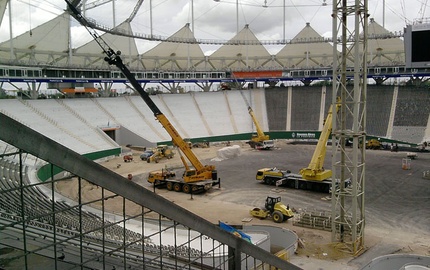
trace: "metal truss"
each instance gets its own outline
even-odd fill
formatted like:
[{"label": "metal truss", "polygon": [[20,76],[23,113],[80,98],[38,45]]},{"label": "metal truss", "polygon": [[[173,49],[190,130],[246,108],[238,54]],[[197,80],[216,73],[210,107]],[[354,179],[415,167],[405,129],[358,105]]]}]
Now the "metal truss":
[{"label": "metal truss", "polygon": [[[247,241],[230,233],[177,205],[121,176],[8,117],[0,112],[0,121],[4,127],[0,131],[0,140],[6,142],[10,146],[0,148],[0,247],[10,253],[6,261],[7,267],[23,269],[302,269]],[[72,196],[61,195],[61,190],[68,190]],[[114,212],[108,205],[118,206]]]},{"label": "metal truss", "polygon": [[[334,55],[337,55],[336,47],[340,49],[340,56],[334,58],[333,80],[333,95],[332,103],[341,105],[339,113],[333,115],[333,124],[332,137],[333,141],[332,156],[333,186],[340,180],[339,188],[332,189],[332,241],[339,243],[339,248],[356,255],[363,249],[364,243],[365,213],[364,208],[365,168],[365,147],[360,147],[360,143],[366,142],[366,109],[367,65],[367,41],[368,9],[367,0],[357,0],[353,1],[339,0],[333,3],[333,25]],[[353,61],[355,69],[347,71],[347,61]],[[352,140],[352,149],[346,146],[347,142]],[[349,22],[354,26],[349,29]],[[351,184],[346,186],[350,179]]]}]

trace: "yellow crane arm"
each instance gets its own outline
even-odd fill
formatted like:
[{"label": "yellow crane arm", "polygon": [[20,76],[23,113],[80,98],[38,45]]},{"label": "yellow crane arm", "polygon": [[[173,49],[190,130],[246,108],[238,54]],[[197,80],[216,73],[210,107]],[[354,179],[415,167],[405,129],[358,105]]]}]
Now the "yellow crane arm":
[{"label": "yellow crane arm", "polygon": [[[308,167],[300,170],[300,173],[304,179],[311,180],[324,180],[330,178],[332,174],[332,170],[325,170],[323,166],[326,154],[327,142],[331,133],[332,129],[333,109],[333,105],[331,105],[324,123],[323,129],[322,130],[315,150],[312,158]],[[336,112],[338,112],[340,105],[338,102],[336,105]]]},{"label": "yellow crane arm", "polygon": [[164,114],[161,113],[156,115],[157,120],[158,120],[168,133],[171,136],[173,144],[179,148],[189,161],[197,172],[200,173],[206,171],[211,171],[215,170],[215,166],[209,165],[203,165],[195,155],[189,147],[187,142],[181,137],[177,131],[173,126],[168,120]]},{"label": "yellow crane arm", "polygon": [[[154,115],[171,137],[174,145],[178,147],[194,167],[195,170],[187,170],[187,174],[184,178],[184,182],[196,182],[202,180],[211,179],[210,174],[213,173],[212,178],[214,178],[216,173],[215,166],[209,165],[205,166],[201,163],[188,146],[188,143],[183,140],[177,131],[156,105],[137,80],[124,63],[120,56],[121,52],[119,51],[115,52],[98,34],[93,27],[93,23],[88,21],[74,5],[70,1],[65,0],[68,6],[69,13],[82,25],[86,28],[100,47],[105,55],[104,60],[110,65],[114,65],[119,68],[124,75],[129,81],[133,87],[139,94],[154,114]],[[185,167],[187,167],[184,162]]]},{"label": "yellow crane arm", "polygon": [[259,123],[256,118],[254,113],[251,107],[249,105],[248,110],[248,111],[253,121],[256,128],[257,133],[257,137],[258,141],[262,141],[269,140],[269,135],[264,134],[264,133]]}]

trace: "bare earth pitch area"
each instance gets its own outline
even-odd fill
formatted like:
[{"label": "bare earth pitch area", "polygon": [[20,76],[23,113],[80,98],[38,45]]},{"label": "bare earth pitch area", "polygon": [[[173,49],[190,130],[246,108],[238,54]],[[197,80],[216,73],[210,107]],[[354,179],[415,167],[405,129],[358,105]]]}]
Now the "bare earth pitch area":
[{"label": "bare earth pitch area", "polygon": [[[406,152],[392,152],[384,150],[366,150],[366,186],[365,205],[366,209],[365,248],[359,256],[354,257],[339,250],[331,241],[331,232],[322,231],[293,226],[292,220],[279,224],[270,219],[262,220],[250,217],[249,210],[255,207],[263,207],[267,195],[281,196],[283,204],[288,204],[297,212],[308,210],[330,210],[331,202],[329,194],[318,193],[264,185],[254,180],[257,169],[267,167],[275,167],[296,172],[307,166],[315,149],[315,145],[293,145],[279,140],[274,151],[261,151],[250,149],[248,144],[234,143],[241,146],[241,155],[227,160],[218,160],[217,151],[226,145],[213,145],[209,148],[196,148],[192,150],[204,164],[216,165],[221,182],[221,188],[215,187],[207,193],[193,196],[164,189],[154,189],[146,180],[148,172],[166,167],[182,167],[178,154],[172,159],[149,164],[139,158],[141,152],[133,151],[133,161],[125,163],[121,156],[103,163],[108,168],[125,177],[132,173],[133,181],[151,190],[182,207],[216,224],[220,221],[233,225],[250,224],[260,224],[283,227],[295,231],[300,238],[302,244],[290,262],[304,269],[359,269],[378,256],[399,253],[417,254],[430,256],[430,180],[422,179],[422,172],[430,169],[430,153],[418,153],[418,157],[411,161],[410,170],[402,169],[402,159],[406,157]],[[77,195],[76,180],[60,183],[57,187],[64,195],[76,199]],[[88,183],[84,188],[84,196],[88,199],[100,197],[100,189]],[[119,213],[123,210],[120,198],[117,203],[114,199],[107,202],[110,211]],[[130,214],[140,211],[139,207],[129,201],[126,209]],[[326,169],[331,166],[331,158],[326,158]]]}]

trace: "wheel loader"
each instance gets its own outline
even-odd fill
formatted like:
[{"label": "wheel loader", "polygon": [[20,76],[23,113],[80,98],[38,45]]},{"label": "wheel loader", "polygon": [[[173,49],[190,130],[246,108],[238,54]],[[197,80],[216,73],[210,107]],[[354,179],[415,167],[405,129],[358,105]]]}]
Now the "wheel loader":
[{"label": "wheel loader", "polygon": [[166,145],[158,145],[156,149],[155,147],[154,152],[150,157],[146,159],[147,163],[149,163],[153,162],[158,163],[161,159],[165,158],[169,159],[173,158],[174,154],[175,154],[171,148]]},{"label": "wheel loader", "polygon": [[270,216],[271,216],[274,222],[279,223],[280,223],[289,219],[293,217],[294,215],[293,211],[292,210],[287,204],[287,206],[281,202],[281,197],[274,197],[268,196],[266,199],[265,205],[265,209],[255,208],[254,207],[251,211],[250,209],[250,214],[255,217],[262,219],[264,219]]}]

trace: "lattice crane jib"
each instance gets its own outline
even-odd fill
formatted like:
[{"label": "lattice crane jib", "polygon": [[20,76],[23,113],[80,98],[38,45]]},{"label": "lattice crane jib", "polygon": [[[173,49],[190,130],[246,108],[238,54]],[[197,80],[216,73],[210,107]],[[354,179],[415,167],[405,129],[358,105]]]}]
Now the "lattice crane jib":
[{"label": "lattice crane jib", "polygon": [[[333,181],[341,181],[340,188],[332,191],[332,242],[338,242],[340,248],[353,254],[358,254],[364,248],[364,228],[365,224],[364,207],[365,161],[365,148],[360,146],[360,142],[366,142],[366,96],[367,74],[367,39],[368,9],[367,0],[358,0],[352,1],[338,0],[333,3],[333,35],[335,60],[333,64],[333,91],[332,104],[340,103],[341,108],[338,114],[333,114],[333,128],[332,133],[333,143],[332,153],[333,158],[332,163]],[[352,148],[346,148],[346,141],[352,141]],[[345,182],[348,178],[352,181],[350,186],[345,186]],[[354,68],[351,70],[346,68],[352,64]]]}]

